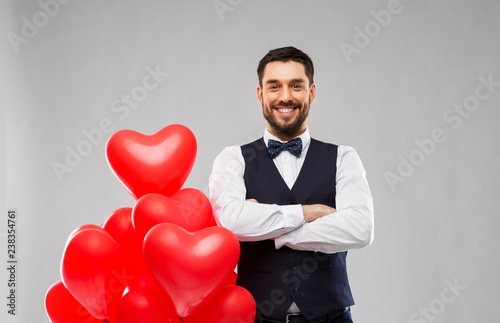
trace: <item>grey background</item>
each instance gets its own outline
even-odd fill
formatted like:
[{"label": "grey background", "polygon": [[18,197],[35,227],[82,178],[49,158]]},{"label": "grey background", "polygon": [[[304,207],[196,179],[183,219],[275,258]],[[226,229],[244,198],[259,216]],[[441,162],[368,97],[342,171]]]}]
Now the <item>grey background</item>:
[{"label": "grey background", "polygon": [[[71,173],[65,173],[59,181],[52,167],[53,162],[65,163],[67,145],[74,149],[85,137],[82,131],[98,128],[100,121],[110,119],[114,130],[131,129],[150,135],[167,125],[180,122],[195,133],[199,146],[196,163],[185,185],[206,191],[213,159],[226,145],[241,144],[260,136],[265,126],[255,94],[257,61],[270,49],[292,44],[308,53],[315,63],[318,94],[310,114],[309,125],[313,138],[354,146],[362,158],[375,201],[375,241],[370,247],[349,252],[349,273],[357,306],[353,307],[354,322],[497,322],[499,315],[498,249],[499,146],[500,86],[495,86],[489,96],[465,117],[460,117],[461,125],[445,120],[446,111],[474,96],[481,77],[500,81],[500,2],[483,0],[402,0],[386,26],[376,27],[373,12],[387,9],[393,1],[275,1],[219,0],[231,9],[219,15],[213,1],[107,0],[70,1],[59,8],[27,42],[13,47],[8,35],[21,35],[25,17],[30,23],[42,9],[39,1],[3,0],[0,5],[1,112],[0,258],[6,267],[6,209],[15,208],[18,212],[18,311],[15,317],[6,314],[7,270],[0,270],[0,317],[2,322],[48,322],[43,303],[46,290],[60,278],[59,267],[66,238],[75,227],[88,223],[101,224],[115,208],[134,205],[134,201],[114,178],[103,154],[108,133]],[[112,102],[141,84],[149,66],[170,74],[127,115],[111,110]],[[357,28],[362,29],[372,27],[370,41],[349,57],[342,52],[341,44],[354,46]],[[427,154],[420,153],[416,141],[427,141],[438,128],[446,139]],[[401,158],[419,161],[412,174],[399,173]],[[391,186],[386,178],[388,171],[405,179]],[[454,293],[447,285],[455,282],[463,287]],[[433,320],[418,313],[427,308]]]}]

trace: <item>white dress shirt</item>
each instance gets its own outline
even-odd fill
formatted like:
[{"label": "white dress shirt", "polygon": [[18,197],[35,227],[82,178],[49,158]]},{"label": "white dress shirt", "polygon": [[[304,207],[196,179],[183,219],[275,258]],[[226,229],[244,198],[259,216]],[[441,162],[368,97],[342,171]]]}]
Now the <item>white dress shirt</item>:
[{"label": "white dress shirt", "polygon": [[[240,146],[226,147],[215,159],[209,182],[210,198],[217,224],[232,231],[240,241],[256,241],[274,238],[276,249],[286,246],[298,250],[320,251],[326,253],[335,253],[363,247],[371,243],[373,239],[374,223],[372,196],[367,182],[364,168],[358,155],[352,147],[339,145],[336,163],[336,211],[306,224],[301,205],[287,205],[265,204],[246,201],[246,189],[243,176],[245,168],[245,163]],[[273,161],[289,188],[293,187],[307,154],[311,139],[308,128],[300,137],[303,143],[303,150],[301,156],[297,158],[287,151],[283,151]],[[264,141],[267,147],[268,139],[280,140],[265,130]]]}]

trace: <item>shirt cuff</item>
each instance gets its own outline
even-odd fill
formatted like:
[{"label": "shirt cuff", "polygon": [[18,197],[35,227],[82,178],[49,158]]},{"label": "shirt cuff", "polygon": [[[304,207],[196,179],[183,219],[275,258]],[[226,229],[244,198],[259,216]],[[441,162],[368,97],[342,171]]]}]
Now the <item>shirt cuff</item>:
[{"label": "shirt cuff", "polygon": [[292,244],[292,246],[295,242],[297,238],[297,231],[299,230],[294,230],[279,236],[274,239],[275,247],[276,249],[280,249],[281,247],[286,246]]},{"label": "shirt cuff", "polygon": [[284,205],[280,206],[283,215],[287,222],[285,226],[289,228],[295,228],[299,227],[305,223],[303,211],[302,207],[299,203],[295,205]]},{"label": "shirt cuff", "polygon": [[306,223],[304,219],[303,210],[301,204],[295,205],[285,205],[280,207],[285,219],[287,220],[286,226],[291,230],[284,234],[275,238],[275,244],[276,250],[280,248],[286,243],[287,243],[291,236],[293,236],[296,229],[300,227]]}]

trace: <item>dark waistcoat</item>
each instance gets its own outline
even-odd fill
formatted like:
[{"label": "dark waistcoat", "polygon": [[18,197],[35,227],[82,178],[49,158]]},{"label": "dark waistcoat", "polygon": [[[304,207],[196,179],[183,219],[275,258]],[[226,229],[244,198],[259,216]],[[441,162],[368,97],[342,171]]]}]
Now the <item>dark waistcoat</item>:
[{"label": "dark waistcoat", "polygon": [[[241,254],[239,262],[237,283],[250,291],[256,302],[258,315],[281,321],[294,300],[303,314],[310,320],[354,304],[349,285],[346,269],[346,252],[331,254],[309,251],[300,251],[285,247],[276,250],[273,239],[254,242],[240,242]],[[287,186],[269,155],[262,138],[241,147],[245,163],[244,177],[247,193],[246,198],[254,198],[260,203],[284,205],[295,204],[313,204],[318,203],[335,207],[335,189],[337,146],[312,139],[306,158],[296,181],[291,190]]]}]

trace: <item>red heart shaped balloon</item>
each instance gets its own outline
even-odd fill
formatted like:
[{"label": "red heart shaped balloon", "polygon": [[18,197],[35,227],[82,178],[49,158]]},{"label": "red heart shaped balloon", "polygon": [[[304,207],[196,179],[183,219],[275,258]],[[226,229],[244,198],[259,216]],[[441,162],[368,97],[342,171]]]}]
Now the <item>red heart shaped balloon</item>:
[{"label": "red heart shaped balloon", "polygon": [[212,225],[212,221],[213,217],[211,205],[205,194],[198,190],[190,188],[186,188],[179,191],[170,197],[154,193],[145,195],[138,200],[135,205],[132,214],[132,219],[134,227],[141,241],[152,227],[158,224],[165,223],[173,223],[178,225],[190,232],[194,232]]},{"label": "red heart shaped balloon", "polygon": [[211,203],[204,193],[194,188],[187,188],[179,191],[172,196],[173,199],[180,202],[180,206],[186,227],[180,226],[191,232],[197,231],[207,227],[216,225],[215,220],[213,216]]},{"label": "red heart shaped balloon", "polygon": [[94,224],[85,224],[78,227],[71,232],[66,241],[66,246],[75,234],[85,229],[99,229],[103,228],[99,226]]},{"label": "red heart shaped balloon", "polygon": [[116,323],[135,323],[139,322],[156,323],[165,323],[169,322],[178,323],[179,321],[172,304],[165,292],[159,290],[152,286],[147,287],[141,287],[132,289],[121,299],[116,316]]},{"label": "red heart shaped balloon", "polygon": [[157,193],[169,196],[175,193],[182,187],[192,168],[195,160],[197,148],[195,136],[189,129],[181,125],[170,125],[149,136],[130,130],[121,130],[111,135],[106,146],[106,158],[111,169],[120,182],[135,199],[139,198],[148,193]]},{"label": "red heart shaped balloon", "polygon": [[247,290],[240,286],[227,286],[205,301],[189,316],[184,319],[184,323],[253,323],[256,315],[256,305],[253,296]]},{"label": "red heart shaped balloon", "polygon": [[231,275],[237,263],[239,256],[239,243],[233,232],[221,227],[209,227],[194,233],[190,233],[177,225],[169,223],[155,225],[147,234],[144,241],[144,256],[148,267],[153,276],[165,290],[171,298],[180,317],[184,317],[192,313],[195,308],[208,296],[222,287]]},{"label": "red heart shaped balloon", "polygon": [[[132,222],[132,208],[124,207],[116,210],[110,214],[103,225],[103,227],[115,240],[122,248],[126,257],[127,280],[136,280],[141,281],[144,277],[149,275],[143,258],[142,247],[143,237],[139,237],[134,228]],[[135,285],[137,284],[131,283],[128,285]],[[135,277],[134,279],[130,279],[130,277]]]},{"label": "red heart shaped balloon", "polygon": [[237,279],[237,273],[233,271],[231,274],[231,275],[228,280],[227,282],[226,280],[226,285],[236,285]]},{"label": "red heart shaped balloon", "polygon": [[65,248],[61,264],[62,281],[73,297],[94,317],[100,319],[110,318],[115,312],[122,294],[126,287],[125,262],[123,251],[116,241],[103,229],[98,227],[80,230],[71,237]]},{"label": "red heart shaped balloon", "polygon": [[45,305],[46,311],[52,323],[66,323],[70,322],[77,323],[102,323],[103,320],[96,319],[72,296],[63,284],[62,281],[58,281],[51,286],[48,290],[45,297]]}]

